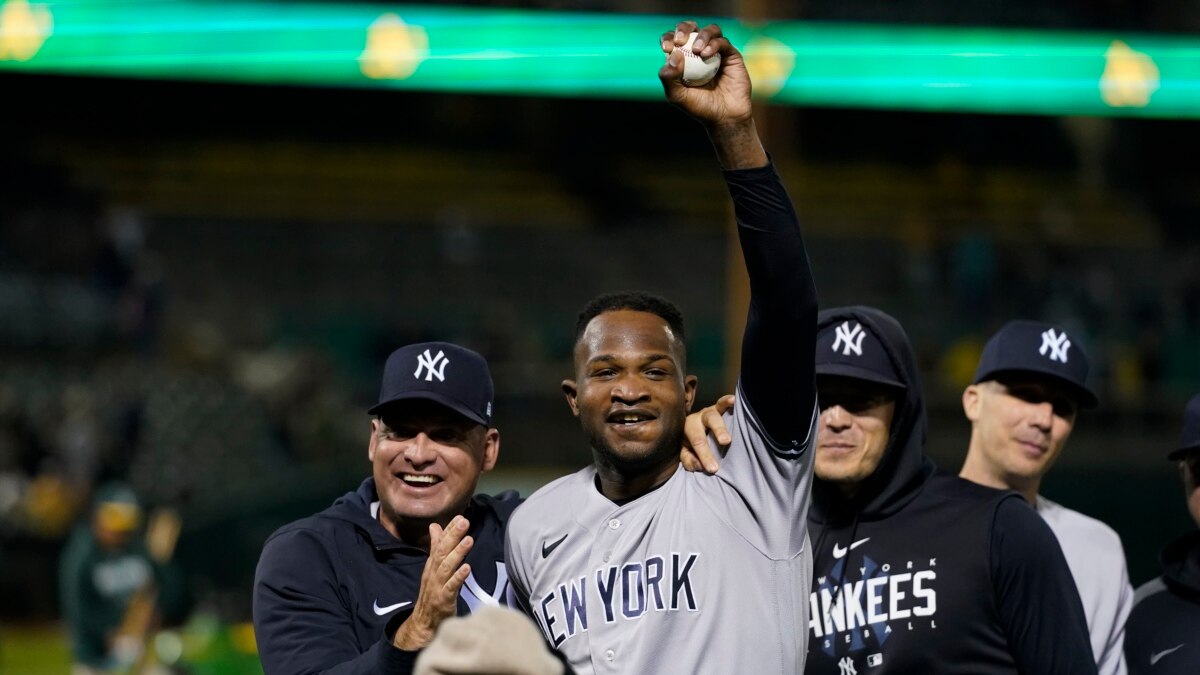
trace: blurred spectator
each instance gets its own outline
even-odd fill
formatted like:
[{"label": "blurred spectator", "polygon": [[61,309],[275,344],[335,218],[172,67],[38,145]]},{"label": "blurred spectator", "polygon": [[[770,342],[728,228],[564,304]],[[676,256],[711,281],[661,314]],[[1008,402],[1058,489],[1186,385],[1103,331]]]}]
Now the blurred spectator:
[{"label": "blurred spectator", "polygon": [[995,247],[989,235],[981,228],[973,228],[963,234],[950,251],[949,286],[955,294],[955,305],[957,318],[967,325],[979,325],[994,309],[994,297],[997,285],[998,262]]},{"label": "blurred spectator", "polygon": [[177,623],[186,611],[186,593],[179,573],[170,562],[170,554],[174,547],[173,533],[168,532],[169,541],[142,540],[144,507],[132,488],[122,483],[107,483],[97,489],[90,518],[75,529],[68,540],[60,561],[59,577],[61,610],[69,630],[76,675],[88,675],[116,668],[126,668],[142,660],[155,625]]},{"label": "blurred spectator", "polygon": [[150,352],[157,346],[158,326],[164,301],[161,265],[154,254],[145,248],[146,228],[143,218],[135,210],[126,208],[111,208],[101,222],[102,235],[96,251],[95,283],[111,304],[113,329],[117,338],[142,353]]},{"label": "blurred spectator", "polygon": [[95,395],[89,386],[81,383],[73,383],[66,386],[61,395],[60,410],[55,427],[54,439],[55,453],[59,472],[69,485],[83,492],[89,491],[94,484],[105,451],[102,446],[107,440]]}]

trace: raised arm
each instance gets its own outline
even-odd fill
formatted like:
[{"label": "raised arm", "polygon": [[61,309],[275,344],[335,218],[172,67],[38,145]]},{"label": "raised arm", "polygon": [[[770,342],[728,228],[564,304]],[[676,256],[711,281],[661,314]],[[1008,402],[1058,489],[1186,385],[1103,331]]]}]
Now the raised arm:
[{"label": "raised arm", "polygon": [[[742,349],[740,386],[746,407],[753,411],[766,433],[777,447],[800,449],[807,439],[815,407],[814,354],[817,310],[817,298],[808,258],[794,207],[759,138],[752,113],[751,83],[742,54],[724,37],[716,24],[700,29],[692,21],[678,23],[675,33],[664,33],[661,48],[670,55],[659,76],[668,100],[700,122],[706,129],[721,165],[733,201],[739,236],[750,281],[751,297]],[[673,47],[685,44],[691,31],[699,32],[692,46],[702,59],[720,53],[723,62],[716,78],[706,85],[692,88],[682,83],[684,55]]]}]

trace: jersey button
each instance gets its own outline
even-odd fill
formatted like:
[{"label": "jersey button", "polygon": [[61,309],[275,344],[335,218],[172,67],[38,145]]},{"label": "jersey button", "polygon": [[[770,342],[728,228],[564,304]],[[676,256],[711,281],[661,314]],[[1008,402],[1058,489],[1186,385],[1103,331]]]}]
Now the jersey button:
[{"label": "jersey button", "polygon": [[603,562],[607,563],[608,562],[610,561],[611,557],[611,552],[606,552],[603,557]]},{"label": "jersey button", "polygon": [[619,528],[621,524],[619,520],[615,518],[608,520],[608,527],[613,530],[615,530]]},{"label": "jersey button", "polygon": [[610,661],[610,662],[614,660],[615,656],[614,650],[610,649],[605,652],[605,656],[606,660]]}]

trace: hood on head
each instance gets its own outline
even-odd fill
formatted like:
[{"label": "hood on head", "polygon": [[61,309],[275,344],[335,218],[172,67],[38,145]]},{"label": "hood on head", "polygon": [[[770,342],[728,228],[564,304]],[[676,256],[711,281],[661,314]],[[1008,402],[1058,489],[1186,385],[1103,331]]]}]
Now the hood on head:
[{"label": "hood on head", "polygon": [[1194,531],[1171,541],[1160,553],[1159,557],[1164,579],[1169,586],[1194,598],[1200,599],[1200,531]]},{"label": "hood on head", "polygon": [[[890,515],[915,497],[921,485],[934,468],[932,462],[924,454],[927,431],[927,419],[922,387],[914,353],[908,338],[900,323],[883,311],[865,306],[848,306],[824,310],[818,315],[817,373],[858,377],[894,385],[898,396],[887,447],[878,467],[863,483],[853,499],[846,499],[836,485],[814,479],[813,517],[819,521],[836,521],[856,516],[862,520],[870,520]],[[855,348],[849,348],[846,343],[854,339]]]}]

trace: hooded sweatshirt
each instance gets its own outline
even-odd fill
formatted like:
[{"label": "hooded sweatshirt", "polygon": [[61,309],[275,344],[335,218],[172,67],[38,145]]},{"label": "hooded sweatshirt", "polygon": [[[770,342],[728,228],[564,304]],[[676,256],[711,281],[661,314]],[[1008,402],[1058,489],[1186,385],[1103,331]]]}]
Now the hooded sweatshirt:
[{"label": "hooded sweatshirt", "polygon": [[[809,531],[814,545],[814,582],[810,599],[809,656],[805,673],[827,675],[906,673],[1038,674],[1096,673],[1081,602],[1061,550],[1052,532],[1020,494],[980,486],[937,468],[924,453],[927,423],[921,385],[912,350],[901,326],[889,315],[871,308],[856,306],[822,311],[817,331],[845,323],[848,336],[857,322],[866,332],[859,350],[882,349],[904,387],[897,397],[888,443],[878,466],[850,499],[833,483],[815,479]],[[820,376],[828,345],[818,339],[817,371]]]},{"label": "hooded sweatshirt", "polygon": [[1126,626],[1125,656],[1130,675],[1194,675],[1200,671],[1200,530],[1172,540],[1159,555],[1163,575],[1148,582],[1137,590],[1133,607]]},{"label": "hooded sweatshirt", "polygon": [[[355,492],[346,493],[321,513],[283,526],[267,539],[256,570],[253,601],[253,620],[260,657],[266,675],[303,675],[319,673],[392,675],[412,672],[417,653],[398,650],[391,643],[396,629],[411,612],[420,588],[420,580],[428,555],[424,550],[408,545],[388,532],[377,519],[378,501],[373,478],[366,479]],[[466,559],[472,570],[458,598],[458,614],[463,615],[484,604],[507,604],[508,579],[503,560],[504,533],[509,515],[521,500],[515,491],[507,491],[496,496],[474,495],[464,514],[470,524],[469,534],[475,542]]]}]

